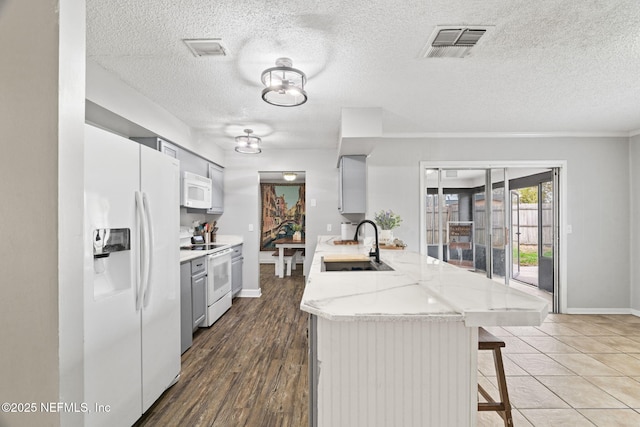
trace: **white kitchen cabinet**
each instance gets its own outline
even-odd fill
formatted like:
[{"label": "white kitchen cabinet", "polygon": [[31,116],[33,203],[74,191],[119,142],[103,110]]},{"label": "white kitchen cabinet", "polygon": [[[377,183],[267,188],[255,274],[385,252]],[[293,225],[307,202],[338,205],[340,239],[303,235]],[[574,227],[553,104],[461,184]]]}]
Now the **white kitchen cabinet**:
[{"label": "white kitchen cabinet", "polygon": [[224,211],[224,172],[223,168],[213,163],[208,163],[208,176],[212,181],[212,207],[206,212],[210,214],[222,214]]},{"label": "white kitchen cabinet", "polygon": [[341,214],[364,214],[366,211],[366,155],[350,155],[340,157],[339,170],[339,204],[338,208]]}]

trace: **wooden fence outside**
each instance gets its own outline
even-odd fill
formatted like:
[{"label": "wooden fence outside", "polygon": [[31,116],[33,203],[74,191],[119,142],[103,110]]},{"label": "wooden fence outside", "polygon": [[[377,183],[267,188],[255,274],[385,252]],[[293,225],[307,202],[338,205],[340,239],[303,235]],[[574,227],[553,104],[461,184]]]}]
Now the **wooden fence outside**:
[{"label": "wooden fence outside", "polygon": [[[520,245],[538,245],[538,204],[527,204],[521,203],[519,211]],[[493,214],[494,218],[493,232],[494,236],[494,246],[501,246],[505,244],[504,237],[505,225],[502,220],[503,216],[502,202],[494,204]],[[426,210],[427,216],[427,243],[433,244],[438,242],[437,208],[429,203]],[[475,231],[475,244],[485,244],[484,228],[485,220],[485,213],[484,204],[476,204],[474,221]],[[551,203],[542,203],[543,239],[546,244],[552,241],[553,208]],[[458,204],[445,207],[445,215],[443,222],[446,231],[446,222],[451,221],[459,221]],[[516,215],[518,211],[513,208],[513,224],[517,223]],[[511,230],[512,234],[516,230]],[[446,244],[446,234],[444,238]]]},{"label": "wooden fence outside", "polygon": [[[520,244],[527,245],[538,245],[538,226],[538,204],[525,204],[521,203],[519,211]],[[553,211],[551,203],[542,203],[543,242],[547,243],[552,241],[552,237]],[[517,224],[517,210],[513,209],[513,224]]]}]

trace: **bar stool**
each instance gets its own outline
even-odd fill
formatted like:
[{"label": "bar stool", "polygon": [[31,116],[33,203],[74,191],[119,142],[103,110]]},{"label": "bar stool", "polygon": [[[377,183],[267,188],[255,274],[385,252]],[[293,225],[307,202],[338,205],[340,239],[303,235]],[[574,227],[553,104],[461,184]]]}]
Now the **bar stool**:
[{"label": "bar stool", "polygon": [[479,327],[478,336],[478,350],[491,350],[493,354],[498,386],[500,397],[500,401],[496,402],[482,386],[478,383],[478,391],[488,402],[478,402],[478,411],[496,411],[503,419],[505,426],[509,427],[513,426],[511,410],[501,352],[500,348],[505,346],[505,342],[494,336],[482,327]]}]

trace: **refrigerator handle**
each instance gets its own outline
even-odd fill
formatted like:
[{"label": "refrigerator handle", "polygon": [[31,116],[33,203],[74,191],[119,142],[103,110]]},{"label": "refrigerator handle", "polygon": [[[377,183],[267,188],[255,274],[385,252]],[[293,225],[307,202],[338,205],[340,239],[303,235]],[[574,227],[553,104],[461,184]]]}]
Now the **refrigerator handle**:
[{"label": "refrigerator handle", "polygon": [[137,274],[136,305],[136,309],[137,311],[141,310],[143,301],[143,293],[145,277],[145,266],[146,252],[145,248],[146,244],[146,219],[144,213],[144,207],[141,192],[137,191],[135,192],[136,206],[137,227],[140,232],[140,241],[138,245],[139,252]]},{"label": "refrigerator handle", "polygon": [[148,305],[151,289],[150,285],[151,281],[151,274],[153,259],[153,251],[154,243],[153,238],[154,234],[153,225],[150,212],[151,212],[150,204],[146,193],[143,193],[143,203],[144,207],[147,231],[147,249],[146,257],[147,261],[146,266],[146,275],[145,286],[143,292],[143,302],[145,307]]}]

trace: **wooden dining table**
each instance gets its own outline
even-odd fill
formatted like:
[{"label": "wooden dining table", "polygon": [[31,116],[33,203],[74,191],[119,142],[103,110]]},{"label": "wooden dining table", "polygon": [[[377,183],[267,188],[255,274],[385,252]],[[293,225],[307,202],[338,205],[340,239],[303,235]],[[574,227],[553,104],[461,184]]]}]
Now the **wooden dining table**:
[{"label": "wooden dining table", "polygon": [[[274,241],[273,242],[276,247],[279,251],[278,260],[278,277],[283,279],[285,271],[284,260],[284,255],[285,249],[305,249],[305,242],[304,238],[300,240],[295,240],[291,238],[282,238]],[[293,259],[292,262],[296,262]]]}]

